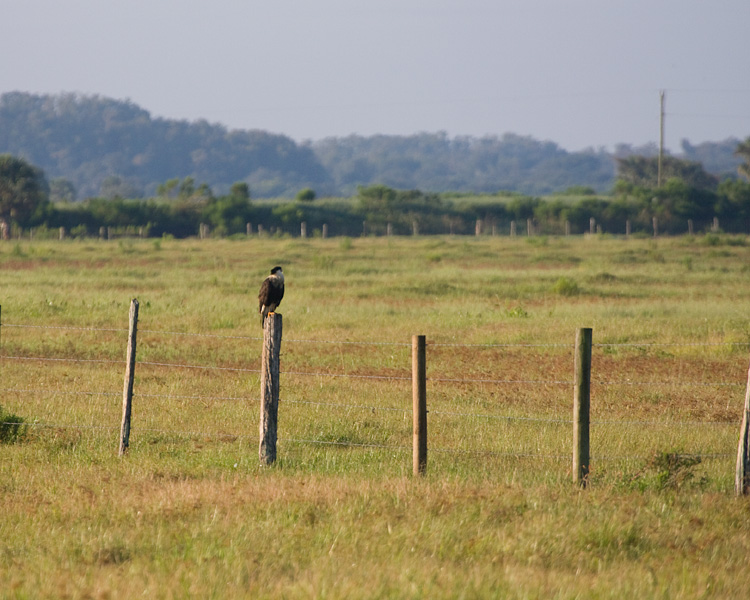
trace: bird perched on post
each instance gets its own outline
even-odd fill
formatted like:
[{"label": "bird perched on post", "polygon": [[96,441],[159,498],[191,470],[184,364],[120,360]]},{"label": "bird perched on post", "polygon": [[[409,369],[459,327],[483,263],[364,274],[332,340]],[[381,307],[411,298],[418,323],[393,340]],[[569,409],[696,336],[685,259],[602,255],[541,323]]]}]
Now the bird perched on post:
[{"label": "bird perched on post", "polygon": [[271,270],[271,274],[265,278],[261,286],[259,294],[259,312],[261,315],[261,326],[263,326],[266,317],[269,313],[273,313],[279,305],[284,295],[284,275],[280,266],[276,266]]}]

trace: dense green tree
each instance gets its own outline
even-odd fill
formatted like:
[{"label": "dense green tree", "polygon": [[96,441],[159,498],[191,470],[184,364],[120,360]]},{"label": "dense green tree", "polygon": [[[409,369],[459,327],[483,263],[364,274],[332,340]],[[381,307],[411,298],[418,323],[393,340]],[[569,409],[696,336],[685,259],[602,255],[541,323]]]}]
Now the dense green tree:
[{"label": "dense green tree", "polygon": [[750,182],[746,182],[741,180],[726,180],[721,183],[717,191],[717,199],[715,208],[717,216],[726,224],[729,221],[734,221],[739,223],[739,230],[746,231],[745,225],[750,218]]},{"label": "dense green tree", "polygon": [[170,198],[175,196],[180,182],[178,178],[171,178],[165,182],[158,185],[156,189],[156,193],[161,197],[166,198]]},{"label": "dense green tree", "polygon": [[42,212],[49,201],[49,187],[42,170],[32,165],[24,159],[3,153],[0,157],[0,219],[9,224],[16,223],[24,227],[32,223],[35,217],[39,218]]},{"label": "dense green tree", "polygon": [[359,209],[364,216],[370,221],[384,223],[382,222],[392,221],[396,214],[397,210],[397,205],[398,191],[382,184],[365,187],[359,186],[357,197]]},{"label": "dense green tree", "polygon": [[219,198],[213,198],[209,200],[203,212],[204,217],[212,226],[215,231],[221,234],[245,233],[246,223],[251,220],[252,208],[248,197],[244,197],[241,195],[230,194]]},{"label": "dense green tree", "polygon": [[250,190],[248,184],[242,181],[233,183],[230,189],[230,194],[234,197],[243,199],[250,200]]},{"label": "dense green tree", "polygon": [[310,188],[304,188],[297,193],[296,198],[297,201],[306,202],[311,202],[315,200],[316,194],[314,190]]},{"label": "dense green tree", "polygon": [[651,206],[653,215],[657,217],[660,223],[668,223],[674,220],[679,221],[681,225],[688,219],[700,221],[708,221],[713,215],[716,196],[711,190],[690,186],[683,179],[673,178],[668,180],[660,189],[654,190],[654,195]]},{"label": "dense green tree", "polygon": [[[662,179],[665,181],[669,179],[680,179],[689,186],[701,189],[715,189],[718,184],[718,178],[706,172],[702,165],[696,162],[683,160],[670,156],[664,156],[662,162]],[[618,179],[634,185],[649,188],[657,187],[658,165],[658,157],[649,157],[633,155],[623,158],[618,158]]]}]

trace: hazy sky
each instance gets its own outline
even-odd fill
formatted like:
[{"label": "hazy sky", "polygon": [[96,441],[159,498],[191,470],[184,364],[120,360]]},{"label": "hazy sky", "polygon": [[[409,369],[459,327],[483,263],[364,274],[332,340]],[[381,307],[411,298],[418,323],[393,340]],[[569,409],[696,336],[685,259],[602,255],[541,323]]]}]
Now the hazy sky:
[{"label": "hazy sky", "polygon": [[0,0],[0,90],[42,93],[76,92],[130,100],[158,117],[219,122],[231,128],[261,129],[302,140],[354,134],[405,134],[444,131],[451,136],[513,133],[556,142],[568,150],[659,141],[659,90],[666,90],[666,146],[677,151],[683,137],[695,143],[750,135],[750,0],[264,0]]}]

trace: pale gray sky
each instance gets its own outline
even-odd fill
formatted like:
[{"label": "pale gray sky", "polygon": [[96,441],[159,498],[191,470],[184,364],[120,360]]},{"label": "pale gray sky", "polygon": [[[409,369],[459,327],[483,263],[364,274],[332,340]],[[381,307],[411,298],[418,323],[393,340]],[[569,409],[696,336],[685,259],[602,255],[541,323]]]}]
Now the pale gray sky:
[{"label": "pale gray sky", "polygon": [[76,92],[130,100],[158,117],[219,122],[230,128],[261,129],[302,140],[355,134],[404,134],[444,131],[452,136],[514,133],[556,142],[568,150],[659,141],[659,90],[666,89],[666,146],[677,151],[682,138],[697,142],[750,137],[750,0],[323,0],[0,0],[0,92],[21,91],[40,93]]}]

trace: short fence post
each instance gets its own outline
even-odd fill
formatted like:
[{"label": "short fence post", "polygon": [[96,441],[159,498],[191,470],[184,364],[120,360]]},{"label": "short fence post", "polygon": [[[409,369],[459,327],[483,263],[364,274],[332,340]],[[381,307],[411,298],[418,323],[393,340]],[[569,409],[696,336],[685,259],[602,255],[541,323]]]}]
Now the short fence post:
[{"label": "short fence post", "polygon": [[282,315],[278,313],[271,313],[265,318],[263,344],[261,362],[261,395],[259,456],[261,464],[270,465],[276,461],[277,428],[279,393],[279,360],[282,335]]},{"label": "short fence post", "polygon": [[413,394],[413,475],[420,476],[425,475],[427,463],[427,420],[426,397],[426,337],[422,335],[413,335],[412,340],[412,372]]},{"label": "short fence post", "polygon": [[127,350],[127,358],[125,375],[124,379],[123,402],[123,411],[119,449],[119,456],[122,457],[128,449],[131,424],[132,401],[136,355],[136,344],[139,303],[137,299],[133,299],[130,306],[129,321],[129,334]]},{"label": "short fence post", "polygon": [[592,340],[592,328],[579,328],[576,335],[575,356],[573,434],[574,445],[573,456],[573,481],[582,487],[587,487],[590,463],[590,391]]},{"label": "short fence post", "polygon": [[739,440],[735,480],[735,491],[737,496],[750,494],[750,368],[749,370],[746,391],[743,416]]}]

